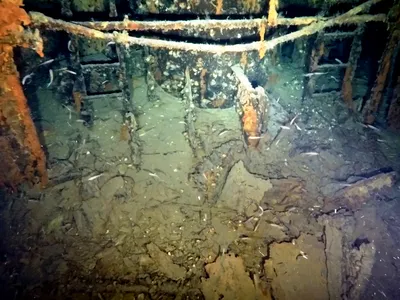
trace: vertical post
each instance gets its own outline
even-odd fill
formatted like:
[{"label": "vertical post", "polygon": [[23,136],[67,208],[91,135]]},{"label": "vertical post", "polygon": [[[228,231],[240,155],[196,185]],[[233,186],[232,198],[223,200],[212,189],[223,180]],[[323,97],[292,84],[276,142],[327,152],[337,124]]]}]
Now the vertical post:
[{"label": "vertical post", "polygon": [[115,0],[109,0],[109,16],[110,18],[114,18],[118,16],[118,13],[116,8],[116,4]]},{"label": "vertical post", "polygon": [[88,99],[85,101],[84,99],[87,95],[86,85],[82,70],[78,48],[78,41],[76,37],[70,34],[70,41],[68,45],[68,50],[70,51],[71,67],[77,74],[73,87],[72,96],[75,108],[79,116],[82,117],[81,114],[82,106],[86,110],[85,117],[84,117],[87,124],[92,125],[93,123],[93,113],[90,108],[91,104]]},{"label": "vertical post", "polygon": [[[323,40],[323,32],[317,34],[317,36],[314,41],[313,44],[310,56],[308,63],[307,73],[312,73],[316,71],[318,67],[320,58],[324,55],[325,47]],[[315,92],[316,76],[308,76],[304,78],[303,101],[306,99],[310,99]]]},{"label": "vertical post", "polygon": [[123,106],[126,112],[129,112],[133,110],[131,99],[131,95],[127,73],[126,61],[129,59],[129,54],[127,50],[128,50],[124,45],[120,44],[116,44],[116,49],[119,61],[120,67],[119,80],[119,84],[124,96],[124,101]]},{"label": "vertical post", "polygon": [[400,130],[400,75],[398,75],[396,85],[393,91],[391,102],[388,113],[388,123],[389,127],[396,130]]},{"label": "vertical post", "polygon": [[34,124],[31,118],[31,114],[21,84],[18,72],[14,63],[13,54],[13,47],[10,45],[0,44],[0,140],[1,155],[0,168],[0,187],[5,186],[15,189],[17,185],[25,181],[35,184],[40,183],[43,187],[48,181],[45,156],[40,144],[37,132]]},{"label": "vertical post", "polygon": [[[46,158],[42,148],[40,142],[21,83],[20,77],[14,62],[14,47],[17,46],[35,49],[39,56],[43,57],[43,41],[38,33],[24,32],[22,25],[28,25],[31,21],[28,15],[21,7],[23,4],[22,0],[2,0],[0,7],[1,22],[0,29],[0,51],[0,148],[1,153],[0,166],[0,187],[7,187],[15,190],[17,186],[23,182],[28,182],[32,184],[39,184],[43,187],[48,183],[48,176],[46,166]],[[30,40],[24,41],[22,33],[30,37]]]},{"label": "vertical post", "polygon": [[358,26],[352,43],[349,58],[346,69],[344,77],[342,83],[342,87],[341,94],[342,92],[342,97],[347,107],[353,110],[355,109],[353,101],[352,82],[354,77],[357,66],[358,60],[360,56],[362,49],[362,40],[363,34],[365,30],[365,24]]},{"label": "vertical post", "polygon": [[300,66],[304,68],[306,61],[307,43],[307,39],[305,38],[299,38],[293,41],[294,46],[291,57],[292,60],[292,64],[295,64],[296,66]]},{"label": "vertical post", "polygon": [[278,0],[269,0],[269,4],[268,19],[268,26],[271,27],[275,27],[277,22],[278,13],[277,12],[278,4]]},{"label": "vertical post", "polygon": [[367,124],[371,124],[375,121],[383,96],[387,81],[388,75],[392,66],[391,62],[395,51],[400,40],[400,21],[399,17],[400,13],[400,4],[399,4],[393,8],[389,14],[396,15],[397,19],[395,23],[390,26],[391,27],[389,36],[388,41],[382,55],[377,75],[372,91],[370,98],[368,99],[364,108],[363,114],[364,122]]},{"label": "vertical post", "polygon": [[252,147],[257,147],[262,133],[264,124],[266,124],[266,118],[268,106],[268,100],[265,92],[263,88],[259,86],[255,88],[253,88],[250,82],[239,65],[231,67],[238,81],[238,93],[237,97],[241,111],[242,126],[247,144]]}]

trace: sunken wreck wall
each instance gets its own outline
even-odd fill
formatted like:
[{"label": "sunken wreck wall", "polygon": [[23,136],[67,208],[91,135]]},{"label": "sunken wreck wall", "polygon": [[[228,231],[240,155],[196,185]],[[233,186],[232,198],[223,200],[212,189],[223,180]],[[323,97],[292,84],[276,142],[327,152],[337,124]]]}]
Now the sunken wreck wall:
[{"label": "sunken wreck wall", "polygon": [[[191,52],[147,49],[135,46],[129,48],[129,61],[126,62],[128,77],[146,75],[148,85],[152,88],[158,85],[168,92],[178,97],[182,95],[185,82],[185,69],[189,69],[193,92],[194,104],[200,107],[217,108],[227,108],[235,105],[236,83],[230,67],[239,63],[253,84],[265,87],[270,82],[276,81],[276,75],[271,70],[279,64],[282,56],[282,47],[278,47],[262,56],[258,51],[234,54],[213,55]],[[134,17],[140,15],[161,16],[165,18],[179,18],[170,16],[181,15],[192,19],[191,15],[211,16],[218,19],[218,15],[231,16],[259,16],[268,14],[268,1],[256,0],[218,0],[214,1],[192,0],[187,1],[175,0],[130,0],[128,5],[123,5],[122,1],[108,0],[61,0],[56,4],[60,14],[73,19],[81,19],[94,18],[103,20],[120,19],[127,15]],[[160,33],[152,32],[150,37],[198,43],[234,44],[242,42],[256,41],[261,39],[261,27],[241,29],[212,29],[208,31],[173,31],[166,33]],[[103,56],[111,60],[115,59],[116,51],[104,41],[90,40],[79,38],[78,42],[80,54],[84,56],[97,55]],[[283,14],[287,8],[300,6],[308,8],[313,12],[326,10],[328,6],[358,2],[353,0],[337,1],[322,1],[316,0],[300,1],[288,0],[279,2],[278,12]],[[305,60],[307,38],[292,43],[291,48],[284,45],[286,52],[290,48],[289,54],[292,60],[302,66]],[[265,40],[287,33],[288,28],[269,28],[265,33]],[[41,5],[49,7],[55,2],[41,1]],[[27,0],[26,6],[39,5]]]}]

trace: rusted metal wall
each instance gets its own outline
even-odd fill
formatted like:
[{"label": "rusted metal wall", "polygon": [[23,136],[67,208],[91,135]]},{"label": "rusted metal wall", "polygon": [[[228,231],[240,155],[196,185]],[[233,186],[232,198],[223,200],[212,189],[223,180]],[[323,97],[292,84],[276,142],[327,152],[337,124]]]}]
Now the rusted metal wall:
[{"label": "rusted metal wall", "polygon": [[15,189],[21,182],[29,182],[35,184],[39,183],[43,185],[47,184],[47,177],[45,157],[40,144],[37,133],[32,120],[25,96],[22,89],[18,72],[14,63],[13,52],[13,47],[18,46],[35,48],[39,55],[43,55],[41,40],[37,33],[27,32],[23,34],[24,29],[20,24],[29,25],[30,19],[24,10],[19,7],[23,4],[21,0],[3,0],[0,3],[0,150],[0,187],[4,187]]}]

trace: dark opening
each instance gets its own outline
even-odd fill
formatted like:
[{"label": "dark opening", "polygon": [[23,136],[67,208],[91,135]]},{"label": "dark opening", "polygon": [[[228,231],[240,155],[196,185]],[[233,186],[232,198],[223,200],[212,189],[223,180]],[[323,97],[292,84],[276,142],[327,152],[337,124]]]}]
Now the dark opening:
[{"label": "dark opening", "polygon": [[359,251],[361,246],[363,244],[369,244],[370,242],[368,238],[364,237],[360,237],[356,239],[352,244],[352,248],[357,248]]}]

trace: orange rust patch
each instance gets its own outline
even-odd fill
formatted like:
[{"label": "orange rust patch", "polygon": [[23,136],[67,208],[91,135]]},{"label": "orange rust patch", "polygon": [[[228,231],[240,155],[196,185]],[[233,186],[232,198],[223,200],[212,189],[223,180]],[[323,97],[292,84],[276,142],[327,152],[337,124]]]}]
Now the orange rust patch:
[{"label": "orange rust patch", "polygon": [[[24,181],[35,183],[40,181],[43,186],[48,182],[45,157],[40,144],[37,133],[30,115],[30,111],[27,105],[27,101],[23,92],[19,77],[13,61],[13,50],[11,46],[4,45],[0,45],[0,51],[2,54],[0,58],[0,64],[3,70],[7,70],[7,73],[1,72],[0,77],[0,125],[3,144],[10,143],[10,146],[5,148],[5,151],[2,150],[2,161],[0,164],[0,169],[10,160],[22,160],[24,165],[18,165],[19,161],[13,165],[8,163],[9,173],[0,172],[2,174],[0,178],[0,186],[7,186],[13,188]],[[12,152],[7,153],[7,149]]]},{"label": "orange rust patch", "polygon": [[260,41],[259,56],[261,60],[265,55],[266,51],[266,46],[264,42],[266,29],[266,23],[263,21],[262,20],[260,26],[259,31]]},{"label": "orange rust patch", "polygon": [[73,93],[73,97],[76,111],[79,113],[81,111],[82,101],[82,96],[80,92],[74,91]]},{"label": "orange rust patch", "polygon": [[348,66],[346,69],[346,70],[342,85],[342,97],[345,103],[348,108],[354,110],[354,106],[352,97],[353,93],[352,87],[352,83],[350,79],[350,77],[352,73],[353,68],[352,66]]},{"label": "orange rust patch", "polygon": [[28,15],[20,6],[24,5],[22,0],[2,0],[0,3],[0,36],[4,36],[16,34],[18,32],[22,32],[24,28],[20,25],[30,25],[30,19]]},{"label": "orange rust patch", "polygon": [[206,81],[206,77],[207,69],[203,68],[200,75],[200,91],[201,99],[204,99],[207,87]]},{"label": "orange rust patch", "polygon": [[255,109],[252,104],[246,104],[243,108],[243,115],[242,119],[243,129],[247,136],[247,142],[250,146],[255,147],[259,144],[259,139],[249,139],[249,137],[257,137],[259,136],[258,127],[258,118],[257,113]]},{"label": "orange rust patch", "polygon": [[222,14],[223,10],[223,0],[217,0],[216,3],[215,7],[216,9],[215,13],[217,14],[215,15],[219,15]]},{"label": "orange rust patch", "polygon": [[32,45],[22,40],[23,25],[28,25],[30,21],[29,17],[25,11],[21,8],[22,4],[22,0],[2,0],[0,3],[0,38],[4,41],[10,41],[10,44],[0,44],[0,146],[2,157],[0,161],[0,186],[16,189],[19,184],[25,181],[35,184],[40,182],[42,186],[46,185],[48,181],[45,157],[40,144],[36,129],[30,115],[30,111],[21,85],[19,75],[14,63],[13,52],[13,46],[34,47],[39,55],[43,55],[40,36],[36,33],[28,37],[36,37],[35,44]]},{"label": "orange rust patch", "polygon": [[249,135],[257,135],[258,122],[257,121],[257,115],[256,111],[253,106],[250,104],[245,106],[243,111],[244,113],[242,118],[243,126],[243,130]]},{"label": "orange rust patch", "polygon": [[120,141],[128,141],[130,138],[129,130],[129,126],[125,123],[121,126],[120,133]]},{"label": "orange rust patch", "polygon": [[270,0],[269,3],[268,21],[268,25],[271,27],[272,27],[276,26],[277,22],[278,15],[277,11],[278,5],[278,0]]}]

